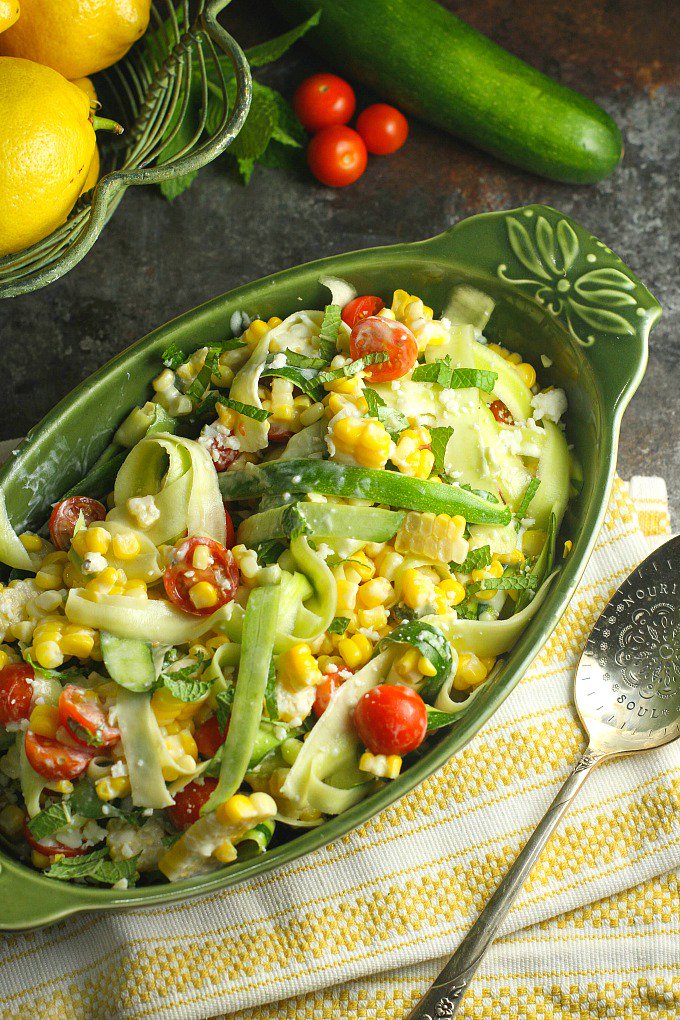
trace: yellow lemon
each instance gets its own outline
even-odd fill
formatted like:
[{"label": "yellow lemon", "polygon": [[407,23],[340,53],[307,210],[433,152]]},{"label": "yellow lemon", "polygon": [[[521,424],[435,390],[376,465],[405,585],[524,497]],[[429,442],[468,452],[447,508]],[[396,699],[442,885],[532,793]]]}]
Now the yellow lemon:
[{"label": "yellow lemon", "polygon": [[50,68],[20,58],[0,57],[0,182],[0,256],[16,252],[42,239],[64,222],[80,194],[92,163],[96,144],[95,133],[90,117],[90,101],[85,92]]},{"label": "yellow lemon", "polygon": [[15,23],[0,34],[0,55],[23,57],[51,67],[69,79],[80,78],[110,66],[120,59],[145,32],[149,20],[151,0],[20,0],[20,14]]},{"label": "yellow lemon", "polygon": [[10,27],[16,22],[19,17],[20,11],[19,0],[0,0],[0,34]]}]

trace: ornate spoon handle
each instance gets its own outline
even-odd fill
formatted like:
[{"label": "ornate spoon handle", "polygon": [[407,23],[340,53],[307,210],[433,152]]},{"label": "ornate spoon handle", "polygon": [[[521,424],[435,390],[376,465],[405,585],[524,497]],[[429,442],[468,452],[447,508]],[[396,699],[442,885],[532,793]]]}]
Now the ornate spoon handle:
[{"label": "ornate spoon handle", "polygon": [[535,863],[558,823],[594,767],[607,757],[608,753],[599,753],[588,748],[576,765],[510,869],[492,896],[468,933],[426,994],[408,1016],[407,1020],[435,1020],[452,1017],[457,1013],[470,981]]}]

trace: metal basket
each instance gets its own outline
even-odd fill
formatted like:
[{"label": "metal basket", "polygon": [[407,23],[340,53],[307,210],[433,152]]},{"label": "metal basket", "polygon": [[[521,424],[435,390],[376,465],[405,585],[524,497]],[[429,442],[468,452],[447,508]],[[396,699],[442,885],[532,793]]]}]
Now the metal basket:
[{"label": "metal basket", "polygon": [[[28,293],[52,283],[70,271],[89,251],[130,185],[157,184],[196,171],[222,153],[238,134],[247,116],[253,90],[248,62],[235,40],[217,22],[217,16],[229,0],[154,0],[148,32],[119,63],[97,76],[95,84],[105,99],[105,115],[121,121],[126,130],[118,142],[104,147],[103,164],[105,171],[94,190],[79,199],[66,222],[47,237],[23,251],[0,259],[0,299]],[[192,136],[169,158],[163,158],[169,147],[179,146],[178,128],[190,100],[190,91],[200,94],[200,108]],[[228,97],[229,76],[220,65],[218,56],[227,55],[234,71],[235,97],[231,104]],[[222,115],[216,130],[212,124],[210,137],[205,133],[209,96],[212,120],[215,104],[221,102]]]}]

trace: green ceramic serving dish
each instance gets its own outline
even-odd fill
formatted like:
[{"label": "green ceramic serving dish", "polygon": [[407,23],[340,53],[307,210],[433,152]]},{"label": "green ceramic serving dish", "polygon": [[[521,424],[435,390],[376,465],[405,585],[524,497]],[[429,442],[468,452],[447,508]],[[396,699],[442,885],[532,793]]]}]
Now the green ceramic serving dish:
[{"label": "green ceramic serving dish", "polygon": [[454,285],[466,282],[490,295],[497,302],[485,334],[522,353],[540,368],[542,354],[552,361],[540,378],[565,389],[569,400],[568,435],[583,470],[583,488],[567,512],[562,531],[574,540],[574,548],[537,615],[509,655],[502,670],[483,687],[457,722],[431,742],[430,748],[405,774],[344,814],[287,841],[263,855],[206,876],[187,881],[120,891],[64,884],[43,877],[0,850],[0,930],[25,929],[48,924],[76,912],[166,902],[227,887],[291,861],[343,835],[403,795],[436,770],[475,735],[512,690],[562,616],[593,547],[604,514],[613,476],[621,415],[645,372],[648,333],[660,314],[660,305],[608,247],[563,215],[547,207],[531,206],[510,211],[474,216],[430,240],[349,253],[290,269],[220,296],[152,332],[87,379],[45,417],[0,472],[0,481],[12,522],[18,529],[44,521],[51,503],[80,478],[107,445],[117,425],[133,406],[147,399],[163,350],[171,340],[187,351],[230,335],[230,318],[237,309],[265,318],[307,307],[323,307],[329,295],[318,279],[326,274],[345,278],[361,293],[389,294],[397,286],[417,294],[438,311],[444,307]]}]

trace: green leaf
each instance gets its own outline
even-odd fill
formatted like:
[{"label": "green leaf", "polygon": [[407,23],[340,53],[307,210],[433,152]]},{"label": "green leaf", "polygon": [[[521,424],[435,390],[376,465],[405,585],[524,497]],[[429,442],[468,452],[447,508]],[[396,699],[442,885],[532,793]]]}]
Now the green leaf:
[{"label": "green leaf", "polygon": [[530,481],[527,487],[515,515],[516,523],[518,527],[526,516],[528,509],[541,483],[539,479],[535,478]]},{"label": "green leaf", "polygon": [[61,682],[66,683],[83,680],[86,672],[81,668],[76,668],[57,670],[43,667],[33,659],[29,651],[24,652],[24,659],[32,667],[38,676],[47,679],[55,679]]},{"label": "green leaf", "polygon": [[130,811],[124,811],[110,802],[102,802],[97,795],[93,784],[87,777],[83,777],[76,786],[73,793],[66,799],[66,805],[72,814],[95,820],[114,817],[123,819],[127,822],[138,827],[145,823],[147,816],[143,815],[142,809],[134,809]]},{"label": "green leaf", "polygon": [[212,686],[212,682],[199,680],[198,674],[203,665],[203,659],[200,660],[185,667],[171,672],[161,672],[159,679],[159,685],[164,686],[179,700],[186,703],[194,702],[205,696]]},{"label": "green leaf", "polygon": [[[272,96],[272,91],[254,80],[251,106],[242,129],[229,147],[229,154],[239,159],[255,159],[265,151],[279,122],[278,104]],[[235,82],[229,84],[230,103],[235,102],[236,92]]]},{"label": "green leaf", "polygon": [[435,676],[428,678],[419,693],[424,700],[433,700],[450,675],[453,667],[453,658],[451,646],[441,631],[429,624],[420,621],[404,622],[388,635],[382,638],[376,646],[374,654],[377,654],[390,644],[397,643],[406,643],[414,647],[431,662],[437,671]]},{"label": "green leaf", "polygon": [[319,373],[316,380],[320,383],[330,382],[342,378],[348,378],[353,376],[367,367],[373,364],[386,362],[390,356],[385,352],[374,352],[355,360],[340,368]]},{"label": "green leaf", "polygon": [[259,566],[267,566],[276,563],[281,555],[287,548],[285,544],[275,539],[269,539],[256,544],[253,548],[256,553]]},{"label": "green leaf", "polygon": [[434,457],[434,471],[438,474],[443,473],[445,465],[444,459],[448,443],[454,431],[453,427],[447,426],[440,427],[431,427],[429,430],[431,438],[431,450]]},{"label": "green leaf", "polygon": [[268,362],[261,374],[261,377],[277,377],[289,380],[315,401],[320,401],[324,395],[323,389],[317,382],[318,371],[314,369],[304,368],[289,364],[274,368],[271,363],[273,356],[269,355]]},{"label": "green leaf", "polygon": [[251,179],[255,164],[255,157],[248,157],[246,158],[238,158],[237,161],[238,167],[244,184],[247,185]]},{"label": "green leaf", "polygon": [[330,624],[327,633],[340,635],[344,634],[350,622],[349,618],[343,617],[335,617]]},{"label": "green leaf", "polygon": [[370,387],[366,387],[363,391],[363,395],[367,403],[369,416],[378,419],[384,426],[395,442],[398,440],[400,433],[409,427],[408,419],[399,410],[389,407],[378,393]]},{"label": "green leaf", "polygon": [[246,51],[246,57],[250,65],[251,69],[262,66],[280,59],[294,43],[304,36],[311,28],[318,24],[322,11],[317,11],[311,17],[294,28],[264,43],[252,47]]},{"label": "green leaf", "polygon": [[486,545],[478,548],[470,549],[465,559],[462,563],[457,563],[452,561],[449,565],[452,571],[467,574],[472,572],[472,570],[479,569],[490,565],[492,559],[491,554],[490,546]]},{"label": "green leaf", "polygon": [[450,356],[446,355],[443,359],[416,366],[412,374],[413,381],[420,381],[436,383],[444,388],[456,389],[469,388],[477,388],[485,392],[491,393],[498,377],[496,373],[486,370],[452,367]]},{"label": "green leaf", "polygon": [[210,383],[212,375],[218,370],[219,351],[217,348],[208,348],[203,366],[185,393],[191,400],[195,407],[201,403]]},{"label": "green leaf", "polygon": [[163,352],[161,357],[164,365],[174,371],[182,365],[187,358],[184,353],[175,342],[171,342],[167,348]]},{"label": "green leaf", "polygon": [[244,416],[260,422],[266,421],[271,414],[263,408],[257,408],[252,405],[243,403],[228,397],[221,397],[221,403]]},{"label": "green leaf", "polygon": [[319,344],[321,355],[327,363],[334,357],[337,352],[337,344],[341,321],[341,310],[339,305],[330,304],[325,307],[324,314],[319,336]]},{"label": "green leaf", "polygon": [[195,170],[182,175],[177,176],[161,182],[159,186],[161,192],[163,196],[167,201],[172,202],[189,188],[198,175],[199,171]]},{"label": "green leaf", "polygon": [[226,731],[231,713],[235,690],[233,683],[225,690],[219,691],[216,696],[216,711],[218,726],[223,735]]},{"label": "green leaf", "polygon": [[536,588],[537,584],[537,578],[530,574],[511,574],[507,572],[500,578],[490,578],[467,585],[467,596],[473,595],[480,591],[495,590],[532,590]]},{"label": "green leaf", "polygon": [[31,834],[36,840],[41,841],[70,824],[71,819],[62,801],[56,801],[28,821],[28,828]]},{"label": "green leaf", "polygon": [[276,683],[276,672],[274,666],[273,659],[270,663],[268,676],[264,698],[269,719],[273,721],[279,719],[278,701]]},{"label": "green leaf", "polygon": [[86,855],[72,858],[64,858],[54,863],[49,870],[45,873],[47,877],[66,880],[85,878],[90,878],[102,884],[112,885],[123,879],[127,879],[129,883],[136,881],[138,874],[136,866],[139,855],[124,861],[112,861],[108,856],[108,848],[103,848]]}]

